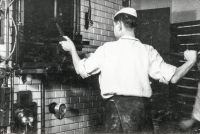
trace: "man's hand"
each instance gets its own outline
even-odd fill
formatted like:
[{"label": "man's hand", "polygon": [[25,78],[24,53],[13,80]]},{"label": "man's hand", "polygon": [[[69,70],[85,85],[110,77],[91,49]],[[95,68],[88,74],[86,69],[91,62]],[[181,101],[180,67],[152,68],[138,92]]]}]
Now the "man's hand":
[{"label": "man's hand", "polygon": [[66,51],[70,51],[72,58],[73,64],[75,68],[77,74],[79,74],[79,67],[80,57],[79,57],[75,48],[75,45],[74,44],[69,37],[65,36],[63,36],[66,40],[67,41],[62,41],[58,43],[61,44],[63,49]]},{"label": "man's hand", "polygon": [[74,44],[69,37],[65,36],[62,36],[68,41],[62,41],[58,43],[61,44],[63,49],[66,51],[70,51],[70,52],[75,49],[75,45]]},{"label": "man's hand", "polygon": [[196,62],[197,58],[197,51],[193,50],[186,50],[184,53],[184,59],[188,61],[192,61]]}]

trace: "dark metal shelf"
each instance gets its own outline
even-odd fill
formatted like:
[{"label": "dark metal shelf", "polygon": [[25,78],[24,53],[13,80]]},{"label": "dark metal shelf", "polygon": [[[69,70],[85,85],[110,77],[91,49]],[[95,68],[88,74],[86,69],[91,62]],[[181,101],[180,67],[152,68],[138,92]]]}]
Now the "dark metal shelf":
[{"label": "dark metal shelf", "polygon": [[20,75],[21,73],[21,75],[26,74],[47,74],[47,73],[46,69],[18,69],[20,70],[16,70],[15,73],[16,75]]}]

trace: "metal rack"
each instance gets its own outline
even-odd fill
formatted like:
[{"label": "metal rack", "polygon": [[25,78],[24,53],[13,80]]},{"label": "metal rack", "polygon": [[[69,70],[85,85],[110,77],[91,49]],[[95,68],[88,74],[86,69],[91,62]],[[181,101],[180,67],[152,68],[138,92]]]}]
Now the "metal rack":
[{"label": "metal rack", "polygon": [[[171,25],[171,44],[170,48],[171,52],[167,54],[170,55],[171,64],[174,64],[175,66],[179,66],[183,64],[185,61],[183,57],[183,52],[188,49],[189,50],[195,50],[199,51],[200,49],[200,21],[189,21],[191,22],[176,23]],[[171,100],[171,104],[174,104],[173,109],[174,107],[175,111],[179,113],[179,115],[189,117],[187,116],[191,116],[193,106],[197,92],[197,86],[200,76],[200,72],[197,70],[196,65],[186,74],[186,76],[175,85],[171,86],[174,87],[170,89],[172,98]]]}]

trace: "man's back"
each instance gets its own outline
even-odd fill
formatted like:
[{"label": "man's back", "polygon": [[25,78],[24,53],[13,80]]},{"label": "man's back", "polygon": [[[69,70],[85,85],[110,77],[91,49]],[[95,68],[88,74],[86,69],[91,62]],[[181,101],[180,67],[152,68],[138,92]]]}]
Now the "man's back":
[{"label": "man's back", "polygon": [[138,39],[134,38],[126,37],[128,38],[122,38],[117,41],[107,43],[103,46],[104,56],[102,63],[100,81],[101,88],[102,90],[105,94],[109,93],[123,95],[147,96],[149,97],[151,94],[151,89],[149,83],[148,75],[148,71],[149,63],[147,46],[141,43]]}]

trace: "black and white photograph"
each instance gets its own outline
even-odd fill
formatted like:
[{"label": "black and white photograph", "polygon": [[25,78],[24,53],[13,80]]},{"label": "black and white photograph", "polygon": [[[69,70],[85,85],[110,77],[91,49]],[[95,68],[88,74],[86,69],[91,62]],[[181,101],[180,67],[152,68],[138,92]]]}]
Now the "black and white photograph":
[{"label": "black and white photograph", "polygon": [[127,133],[134,134],[200,134],[200,0],[0,0],[0,134],[123,134]]}]

